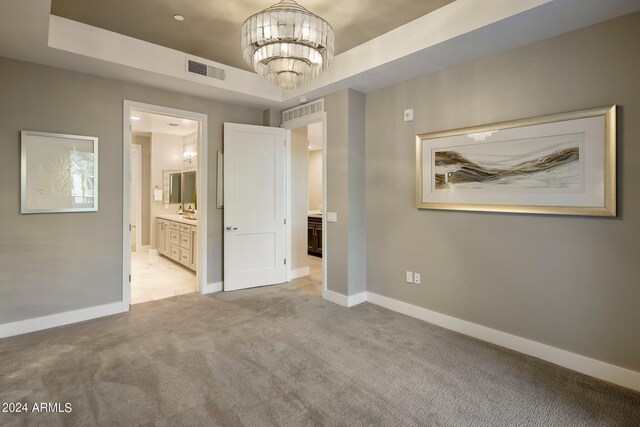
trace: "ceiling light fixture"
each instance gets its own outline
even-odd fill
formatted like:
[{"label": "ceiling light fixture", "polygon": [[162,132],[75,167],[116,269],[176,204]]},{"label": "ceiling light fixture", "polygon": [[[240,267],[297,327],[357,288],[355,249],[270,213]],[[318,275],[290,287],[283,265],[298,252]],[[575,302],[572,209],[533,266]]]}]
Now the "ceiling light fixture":
[{"label": "ceiling light fixture", "polygon": [[244,60],[260,75],[286,90],[293,90],[316,77],[333,63],[335,38],[333,29],[327,21],[305,9],[293,0],[281,0],[280,2],[248,18],[242,25],[242,52]]},{"label": "ceiling light fixture", "polygon": [[184,16],[178,14],[174,14],[173,17],[175,20],[181,22],[185,20]]}]

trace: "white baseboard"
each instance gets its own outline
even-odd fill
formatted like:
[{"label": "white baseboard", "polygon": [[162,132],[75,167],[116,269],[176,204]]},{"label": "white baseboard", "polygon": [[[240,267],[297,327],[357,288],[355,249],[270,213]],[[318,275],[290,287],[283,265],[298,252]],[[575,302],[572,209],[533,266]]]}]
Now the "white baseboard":
[{"label": "white baseboard", "polygon": [[590,358],[534,341],[453,317],[370,292],[366,292],[366,301],[386,308],[439,326],[469,336],[523,353],[564,367],[581,373],[635,390],[640,391],[640,372],[634,371]]},{"label": "white baseboard", "polygon": [[298,269],[289,271],[288,275],[289,279],[289,281],[292,280],[310,275],[310,269],[309,266]]},{"label": "white baseboard", "polygon": [[360,292],[362,293],[355,294],[348,297],[348,307],[351,307],[362,303],[366,301],[367,299],[367,293],[365,292]]},{"label": "white baseboard", "polygon": [[206,284],[202,293],[203,294],[207,294],[211,293],[220,292],[223,290],[223,282],[215,282],[217,283],[212,283]]},{"label": "white baseboard", "polygon": [[129,305],[122,302],[118,302],[76,310],[9,323],[0,325],[0,338],[8,337],[51,328],[75,323],[124,312],[129,310]]},{"label": "white baseboard", "polygon": [[323,298],[329,301],[342,306],[347,307],[351,307],[357,305],[366,301],[367,292],[362,292],[354,295],[348,296],[327,289],[323,291]]}]

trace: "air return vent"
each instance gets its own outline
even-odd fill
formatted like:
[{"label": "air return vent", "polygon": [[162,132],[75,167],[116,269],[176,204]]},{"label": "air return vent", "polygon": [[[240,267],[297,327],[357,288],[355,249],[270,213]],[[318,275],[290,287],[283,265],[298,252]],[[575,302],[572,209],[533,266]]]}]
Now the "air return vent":
[{"label": "air return vent", "polygon": [[219,68],[189,59],[187,62],[187,71],[196,74],[224,81],[226,78],[226,70]]},{"label": "air return vent", "polygon": [[313,114],[317,112],[324,111],[324,99],[320,99],[315,101],[302,105],[286,110],[282,112],[282,121],[284,122]]}]

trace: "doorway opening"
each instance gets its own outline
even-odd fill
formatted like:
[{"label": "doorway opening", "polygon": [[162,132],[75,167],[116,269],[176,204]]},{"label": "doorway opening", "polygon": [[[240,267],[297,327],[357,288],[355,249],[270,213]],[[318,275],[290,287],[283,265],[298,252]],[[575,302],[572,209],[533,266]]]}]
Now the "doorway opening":
[{"label": "doorway opening", "polygon": [[283,122],[282,127],[291,129],[291,143],[287,151],[288,166],[287,189],[288,219],[288,257],[291,261],[288,273],[288,280],[304,277],[308,280],[304,284],[312,293],[324,296],[327,288],[327,243],[327,224],[325,212],[327,203],[326,178],[326,113],[318,112],[299,118]]},{"label": "doorway opening", "polygon": [[204,294],[206,287],[206,202],[207,198],[206,171],[206,115],[168,108],[125,101],[124,116],[124,200],[123,219],[125,223],[123,257],[124,272],[123,283],[123,300],[131,305],[198,291]]}]

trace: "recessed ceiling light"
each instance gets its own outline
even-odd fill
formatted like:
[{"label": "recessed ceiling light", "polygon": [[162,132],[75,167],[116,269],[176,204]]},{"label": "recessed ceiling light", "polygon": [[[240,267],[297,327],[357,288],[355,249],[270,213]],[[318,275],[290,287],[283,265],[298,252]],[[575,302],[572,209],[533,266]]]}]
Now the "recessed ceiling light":
[{"label": "recessed ceiling light", "polygon": [[178,14],[174,14],[173,17],[176,21],[184,21],[184,16]]},{"label": "recessed ceiling light", "polygon": [[141,119],[141,118],[137,116],[131,116],[131,120],[136,121],[142,120]]}]

